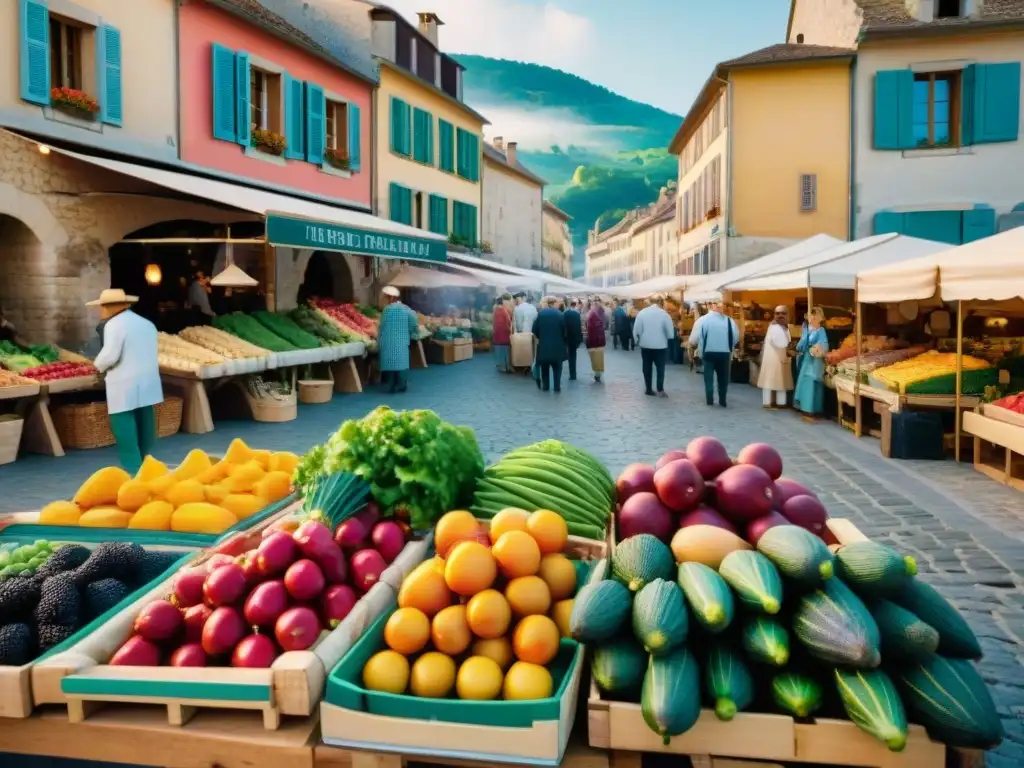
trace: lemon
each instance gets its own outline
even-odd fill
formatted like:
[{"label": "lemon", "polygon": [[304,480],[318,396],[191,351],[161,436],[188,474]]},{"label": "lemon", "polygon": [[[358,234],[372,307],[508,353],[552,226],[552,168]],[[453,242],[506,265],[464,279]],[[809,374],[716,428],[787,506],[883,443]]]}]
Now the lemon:
[{"label": "lemon", "polygon": [[366,688],[370,690],[399,694],[404,693],[408,685],[410,677],[410,669],[408,660],[400,654],[392,650],[385,650],[377,653],[368,660],[363,670],[363,682]]},{"label": "lemon", "polygon": [[482,656],[472,656],[465,661],[459,669],[456,681],[456,689],[459,699],[478,700],[491,700],[497,698],[502,691],[503,675],[500,666],[493,659]]},{"label": "lemon", "polygon": [[551,697],[553,686],[552,676],[545,667],[535,664],[519,661],[512,665],[506,674],[503,686],[503,697],[507,700],[533,700]]},{"label": "lemon", "polygon": [[452,658],[442,653],[435,651],[431,651],[420,656],[413,665],[411,670],[410,689],[413,695],[426,698],[444,698],[449,694],[455,684],[456,672],[456,665]]}]

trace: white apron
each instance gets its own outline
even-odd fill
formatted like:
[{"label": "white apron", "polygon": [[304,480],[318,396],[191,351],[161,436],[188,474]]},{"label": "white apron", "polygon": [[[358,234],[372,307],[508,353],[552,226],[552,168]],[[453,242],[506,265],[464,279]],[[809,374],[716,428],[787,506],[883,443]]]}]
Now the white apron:
[{"label": "white apron", "polygon": [[786,348],[790,340],[789,329],[773,323],[769,328],[764,340],[762,350],[762,356],[757,384],[759,388],[775,391],[788,391],[794,388],[790,362],[786,353]]}]

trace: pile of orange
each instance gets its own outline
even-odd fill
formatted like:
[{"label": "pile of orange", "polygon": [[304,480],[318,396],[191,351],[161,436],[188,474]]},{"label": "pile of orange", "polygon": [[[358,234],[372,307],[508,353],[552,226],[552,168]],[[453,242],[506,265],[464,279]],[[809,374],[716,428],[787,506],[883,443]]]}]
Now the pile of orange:
[{"label": "pile of orange", "polygon": [[450,511],[435,526],[434,540],[437,556],[421,564],[404,580],[398,596],[398,607],[385,624],[384,639],[388,648],[375,654],[363,668],[363,681],[368,689],[431,698],[457,697],[472,700],[531,700],[551,697],[554,685],[548,667],[558,654],[561,637],[568,637],[568,622],[577,585],[576,567],[564,553],[568,537],[566,521],[554,511],[505,509],[487,524],[477,521],[469,511]]}]

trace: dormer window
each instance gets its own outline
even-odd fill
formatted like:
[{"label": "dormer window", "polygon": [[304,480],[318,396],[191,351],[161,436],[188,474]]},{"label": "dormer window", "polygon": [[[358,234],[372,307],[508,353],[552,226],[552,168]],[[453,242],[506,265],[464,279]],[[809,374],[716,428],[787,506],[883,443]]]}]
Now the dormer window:
[{"label": "dormer window", "polygon": [[954,18],[959,18],[963,16],[963,0],[936,0],[935,5],[935,19]]}]

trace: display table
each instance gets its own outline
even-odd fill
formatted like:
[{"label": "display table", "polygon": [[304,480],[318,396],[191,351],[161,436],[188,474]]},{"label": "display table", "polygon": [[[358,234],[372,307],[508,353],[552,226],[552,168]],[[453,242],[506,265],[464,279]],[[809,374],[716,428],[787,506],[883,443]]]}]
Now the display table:
[{"label": "display table", "polygon": [[103,386],[101,379],[97,376],[84,376],[52,381],[39,385],[37,397],[25,397],[16,406],[16,411],[25,421],[22,443],[24,451],[51,456],[65,456],[65,451],[55,428],[51,412],[52,402],[51,395],[100,390]]},{"label": "display table", "polygon": [[974,469],[996,480],[1019,490],[1024,490],[1024,415],[994,405],[981,405],[976,411],[963,414],[963,429],[966,434],[973,436],[974,446]]}]

